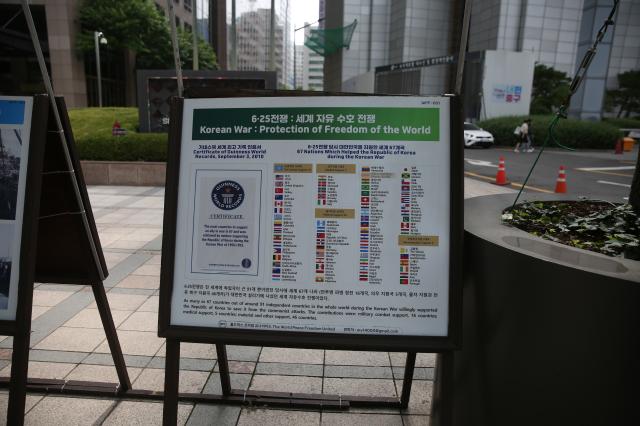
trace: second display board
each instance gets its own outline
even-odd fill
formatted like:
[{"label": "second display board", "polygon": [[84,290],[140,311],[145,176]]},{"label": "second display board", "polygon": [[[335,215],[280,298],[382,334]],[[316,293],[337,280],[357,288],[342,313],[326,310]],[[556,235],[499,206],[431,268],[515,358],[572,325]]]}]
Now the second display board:
[{"label": "second display board", "polygon": [[444,337],[449,336],[451,219],[451,103],[448,97],[296,97],[277,98],[186,99],[183,106],[171,301],[170,326],[177,326],[281,332]]}]

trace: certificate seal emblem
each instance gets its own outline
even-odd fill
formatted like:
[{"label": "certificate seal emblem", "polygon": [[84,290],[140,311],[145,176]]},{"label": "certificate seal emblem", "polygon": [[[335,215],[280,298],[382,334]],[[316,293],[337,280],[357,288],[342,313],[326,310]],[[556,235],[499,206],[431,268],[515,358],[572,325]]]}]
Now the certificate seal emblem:
[{"label": "certificate seal emblem", "polygon": [[229,180],[224,180],[215,185],[212,191],[211,196],[212,201],[215,206],[223,210],[233,210],[240,206],[244,200],[245,196],[245,192],[241,185],[236,182]]}]

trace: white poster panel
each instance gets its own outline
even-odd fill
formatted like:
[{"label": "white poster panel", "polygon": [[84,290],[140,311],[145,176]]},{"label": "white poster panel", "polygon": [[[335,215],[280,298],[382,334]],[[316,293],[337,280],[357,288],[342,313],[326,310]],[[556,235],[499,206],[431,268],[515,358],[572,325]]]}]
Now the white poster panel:
[{"label": "white poster panel", "polygon": [[512,52],[503,50],[493,51],[488,49],[485,54],[482,89],[483,99],[483,112],[481,116],[485,118],[520,115],[528,115],[531,99],[535,61],[534,53],[528,52]]},{"label": "white poster panel", "polygon": [[450,102],[444,97],[288,97],[280,98],[190,99],[184,100],[171,318],[170,325],[258,330],[318,332],[377,335],[448,336],[449,295],[450,157]]},{"label": "white poster panel", "polygon": [[20,263],[20,254],[25,196],[32,108],[33,103],[31,97],[14,97],[0,96],[0,320],[15,320],[17,303]]}]

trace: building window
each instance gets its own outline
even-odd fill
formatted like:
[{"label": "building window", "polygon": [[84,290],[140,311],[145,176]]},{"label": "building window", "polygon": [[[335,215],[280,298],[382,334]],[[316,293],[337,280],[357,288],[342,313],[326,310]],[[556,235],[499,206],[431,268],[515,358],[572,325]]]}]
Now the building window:
[{"label": "building window", "polygon": [[176,16],[175,19],[176,28],[179,28],[180,26],[180,22],[181,24],[180,18]]},{"label": "building window", "polygon": [[184,25],[184,29],[188,32],[192,32],[192,25],[189,24],[185,22]]},{"label": "building window", "polygon": [[185,9],[191,11],[192,9],[192,0],[184,0],[183,3]]}]

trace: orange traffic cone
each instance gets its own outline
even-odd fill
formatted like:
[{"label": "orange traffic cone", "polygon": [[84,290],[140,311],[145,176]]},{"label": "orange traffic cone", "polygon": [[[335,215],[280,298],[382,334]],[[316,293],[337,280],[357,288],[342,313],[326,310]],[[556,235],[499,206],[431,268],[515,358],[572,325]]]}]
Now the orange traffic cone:
[{"label": "orange traffic cone", "polygon": [[565,193],[567,192],[566,179],[566,174],[564,166],[560,166],[559,173],[557,180],[555,189],[555,193]]},{"label": "orange traffic cone", "polygon": [[508,185],[509,183],[507,179],[505,170],[504,159],[505,158],[501,157],[499,159],[499,164],[498,169],[494,183],[497,185]]},{"label": "orange traffic cone", "polygon": [[618,139],[615,145],[615,154],[623,154],[623,141],[622,139]]}]

